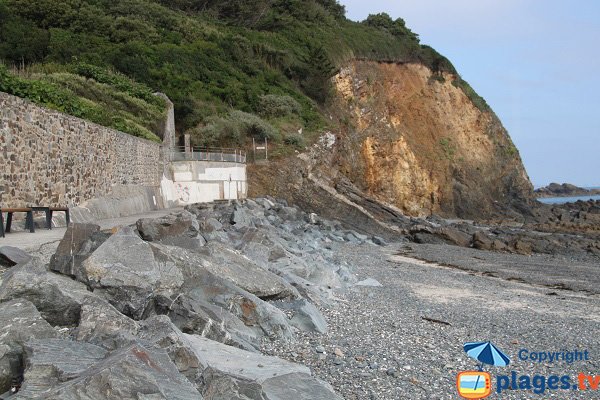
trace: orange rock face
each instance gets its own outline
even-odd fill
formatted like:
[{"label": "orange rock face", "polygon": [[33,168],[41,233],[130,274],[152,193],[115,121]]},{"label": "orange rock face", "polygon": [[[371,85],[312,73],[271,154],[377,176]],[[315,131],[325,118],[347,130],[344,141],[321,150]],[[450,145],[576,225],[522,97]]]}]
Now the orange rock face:
[{"label": "orange rock face", "polygon": [[346,120],[346,128],[337,144],[337,164],[344,175],[369,196],[386,203],[395,205],[410,215],[427,215],[434,213],[450,216],[475,217],[497,212],[517,202],[527,202],[532,196],[532,187],[518,153],[509,136],[493,112],[479,110],[458,86],[453,85],[455,77],[449,74],[435,75],[426,67],[418,64],[391,64],[357,61],[342,70],[333,80],[337,98],[334,106]]}]

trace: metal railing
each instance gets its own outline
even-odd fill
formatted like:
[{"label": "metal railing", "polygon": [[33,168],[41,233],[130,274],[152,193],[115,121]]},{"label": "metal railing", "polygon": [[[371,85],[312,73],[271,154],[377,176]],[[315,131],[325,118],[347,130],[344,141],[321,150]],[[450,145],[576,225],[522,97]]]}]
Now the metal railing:
[{"label": "metal railing", "polygon": [[206,161],[227,162],[246,163],[247,156],[245,151],[231,148],[219,148],[195,147],[175,146],[171,156],[172,161]]}]

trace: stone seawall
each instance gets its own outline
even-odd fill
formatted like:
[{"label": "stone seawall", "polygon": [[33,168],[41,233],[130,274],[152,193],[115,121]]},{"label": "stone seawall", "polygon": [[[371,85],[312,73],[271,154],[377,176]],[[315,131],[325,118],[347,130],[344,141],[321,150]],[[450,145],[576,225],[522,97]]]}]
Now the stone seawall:
[{"label": "stone seawall", "polygon": [[0,205],[4,207],[14,207],[38,205],[56,206],[61,205],[76,206],[94,198],[109,196],[117,186],[159,187],[164,167],[161,158],[160,144],[138,138],[74,117],[40,107],[26,100],[0,92]]}]

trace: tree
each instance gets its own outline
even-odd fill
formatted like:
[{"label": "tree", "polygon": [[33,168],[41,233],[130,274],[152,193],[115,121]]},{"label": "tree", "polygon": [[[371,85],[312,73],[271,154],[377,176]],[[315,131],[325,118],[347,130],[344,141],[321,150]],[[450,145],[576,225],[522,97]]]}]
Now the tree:
[{"label": "tree", "polygon": [[386,13],[381,13],[377,14],[371,14],[361,23],[385,31],[401,39],[408,39],[418,43],[419,41],[418,35],[414,33],[406,27],[405,21],[401,18],[394,20]]}]

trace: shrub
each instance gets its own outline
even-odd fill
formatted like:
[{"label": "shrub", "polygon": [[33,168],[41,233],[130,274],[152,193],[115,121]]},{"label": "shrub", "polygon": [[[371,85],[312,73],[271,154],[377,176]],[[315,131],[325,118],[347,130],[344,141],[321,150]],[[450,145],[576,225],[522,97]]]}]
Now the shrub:
[{"label": "shrub", "polygon": [[268,117],[281,117],[291,115],[299,115],[302,111],[302,106],[296,100],[289,96],[267,95],[259,96],[258,112],[259,110],[260,115]]},{"label": "shrub", "polygon": [[272,125],[253,114],[236,110],[231,112],[226,117],[213,117],[208,119],[205,124],[200,124],[196,127],[186,132],[190,134],[194,145],[205,146],[207,147],[221,145],[240,146],[244,145],[247,138],[252,137],[258,140],[262,140],[266,139],[274,141],[280,140],[280,134]]},{"label": "shrub", "polygon": [[281,138],[279,133],[273,126],[256,115],[237,110],[230,112],[228,119],[237,124],[246,136],[253,137],[257,139],[266,139],[274,141],[278,141]]},{"label": "shrub", "polygon": [[302,149],[305,148],[306,144],[305,139],[302,135],[297,133],[294,133],[289,135],[284,138],[284,143],[287,145],[292,146],[298,149]]}]

